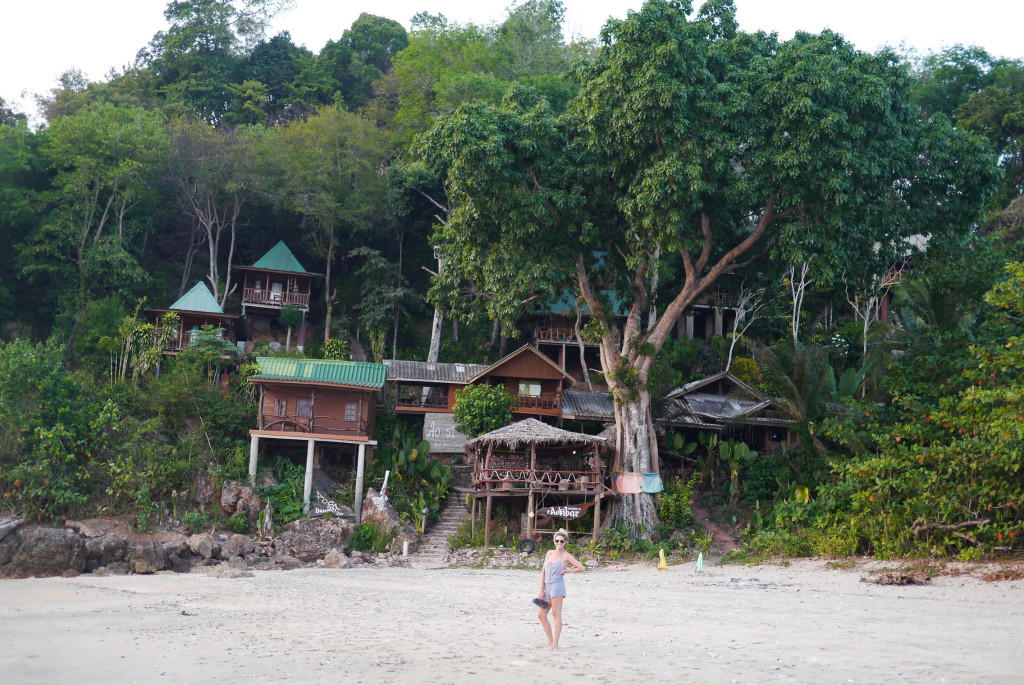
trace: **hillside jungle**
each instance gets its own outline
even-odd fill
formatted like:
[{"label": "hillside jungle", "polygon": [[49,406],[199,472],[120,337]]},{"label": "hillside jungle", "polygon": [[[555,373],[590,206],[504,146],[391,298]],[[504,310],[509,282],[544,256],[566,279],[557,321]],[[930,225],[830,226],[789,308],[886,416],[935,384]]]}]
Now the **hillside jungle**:
[{"label": "hillside jungle", "polygon": [[[524,318],[565,291],[596,313],[583,333],[607,342],[609,310],[580,285],[621,293],[630,340],[590,373],[625,404],[645,398],[655,421],[671,388],[725,369],[779,402],[798,439],[775,454],[758,454],[705,439],[687,443],[669,431],[657,436],[663,463],[675,458],[686,474],[653,499],[657,524],[610,530],[608,540],[628,548],[694,526],[689,495],[742,535],[741,555],[934,556],[968,559],[1020,555],[1024,533],[1024,273],[1020,244],[1024,221],[1024,63],[960,44],[937,54],[862,53],[831,32],[790,39],[738,32],[729,3],[649,2],[642,11],[608,25],[599,40],[565,40],[558,0],[530,0],[511,6],[500,24],[464,26],[425,11],[412,19],[410,32],[393,20],[365,14],[316,51],[264,33],[261,0],[169,2],[166,29],[140,48],[134,64],[95,83],[70,70],[40,99],[40,122],[0,103],[0,505],[7,512],[48,521],[104,515],[126,516],[141,530],[168,524],[200,529],[218,515],[197,505],[197,484],[243,479],[256,399],[248,382],[256,355],[428,359],[435,313],[444,321],[434,338],[439,362],[487,363],[529,341]],[[147,307],[165,307],[201,281],[228,313],[240,313],[238,273],[283,239],[309,271],[323,273],[297,350],[300,323],[289,310],[243,354],[208,331],[177,357],[161,359]],[[693,274],[744,309],[743,323],[708,341],[665,335],[697,293]],[[370,487],[415,448],[421,429],[386,412],[377,421],[384,452],[371,471]],[[435,513],[447,490],[447,470],[414,471],[391,492],[409,518],[426,501]],[[281,523],[298,515],[302,468],[280,456],[260,465],[276,472],[264,496],[275,500]],[[760,242],[730,260],[729,247],[753,235]]]}]

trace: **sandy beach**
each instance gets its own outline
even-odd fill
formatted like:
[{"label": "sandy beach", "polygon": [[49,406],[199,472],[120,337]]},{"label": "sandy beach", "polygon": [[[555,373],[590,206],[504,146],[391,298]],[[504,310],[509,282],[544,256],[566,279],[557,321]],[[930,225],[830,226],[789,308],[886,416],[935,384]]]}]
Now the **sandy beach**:
[{"label": "sandy beach", "polygon": [[824,561],[810,559],[785,566],[706,565],[698,575],[693,564],[676,565],[661,573],[652,565],[615,570],[605,567],[569,577],[561,651],[538,650],[544,640],[531,599],[539,577],[534,571],[407,568],[257,572],[252,578],[220,579],[199,574],[35,579],[0,582],[0,681],[5,685],[28,683],[210,683],[214,682],[347,683],[1020,683],[1024,678],[1020,650],[1024,632],[1024,581],[988,583],[967,575],[938,577],[928,586],[882,586],[859,582],[878,561],[851,569],[829,569]]}]

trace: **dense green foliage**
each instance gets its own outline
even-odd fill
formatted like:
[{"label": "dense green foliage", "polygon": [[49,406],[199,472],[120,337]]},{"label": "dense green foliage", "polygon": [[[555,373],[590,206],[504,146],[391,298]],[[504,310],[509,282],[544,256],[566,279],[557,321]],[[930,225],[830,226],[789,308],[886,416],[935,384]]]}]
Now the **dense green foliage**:
[{"label": "dense green foliage", "polygon": [[458,430],[467,436],[476,437],[497,429],[509,423],[511,416],[512,397],[506,392],[503,383],[494,386],[480,385],[467,386],[459,392],[453,410],[453,419]]}]

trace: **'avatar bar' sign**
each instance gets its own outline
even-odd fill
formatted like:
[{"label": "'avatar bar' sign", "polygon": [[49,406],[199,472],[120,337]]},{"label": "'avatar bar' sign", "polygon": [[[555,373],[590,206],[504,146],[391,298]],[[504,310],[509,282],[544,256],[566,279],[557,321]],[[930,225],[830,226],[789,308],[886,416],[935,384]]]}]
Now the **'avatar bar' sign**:
[{"label": "'avatar bar' sign", "polygon": [[588,509],[593,506],[594,502],[589,502],[582,505],[567,505],[541,508],[537,510],[538,515],[561,518],[572,520],[579,518]]}]

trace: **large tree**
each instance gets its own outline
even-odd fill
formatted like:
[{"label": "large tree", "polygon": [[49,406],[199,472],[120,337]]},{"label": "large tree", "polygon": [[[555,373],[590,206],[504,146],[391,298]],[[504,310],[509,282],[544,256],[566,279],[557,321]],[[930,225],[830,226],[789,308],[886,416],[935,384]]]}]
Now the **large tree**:
[{"label": "large tree", "polygon": [[[975,139],[940,124],[922,130],[910,99],[908,73],[892,53],[863,54],[832,32],[781,41],[774,35],[738,32],[732,4],[713,0],[696,14],[685,0],[649,0],[640,11],[606,26],[597,58],[575,70],[580,90],[564,115],[556,116],[547,101],[528,89],[513,88],[501,106],[466,105],[441,120],[419,145],[422,156],[443,177],[456,209],[436,236],[450,276],[435,285],[435,301],[461,277],[494,294],[485,304],[492,317],[513,321],[527,293],[573,285],[591,309],[605,378],[616,399],[617,467],[635,473],[659,470],[648,385],[651,368],[683,311],[723,273],[760,254],[795,264],[813,258],[821,274],[837,276],[861,256],[898,245],[924,206],[930,206],[928,230],[938,239],[970,223],[980,211],[994,160]],[[651,283],[662,256],[680,254],[683,278],[652,321],[648,320]],[[648,536],[656,519],[650,495],[620,496],[615,513],[638,536]],[[616,287],[630,306],[622,334],[616,335],[612,309],[598,295],[600,287]],[[959,170],[952,176],[947,168],[954,160]]]}]

